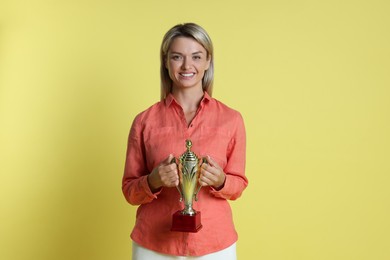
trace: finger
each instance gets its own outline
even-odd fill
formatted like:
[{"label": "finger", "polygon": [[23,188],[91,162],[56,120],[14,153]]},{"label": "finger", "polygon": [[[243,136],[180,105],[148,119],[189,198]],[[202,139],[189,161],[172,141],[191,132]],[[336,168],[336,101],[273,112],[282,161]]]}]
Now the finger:
[{"label": "finger", "polygon": [[199,184],[202,186],[210,186],[208,184],[205,180],[201,179],[199,179]]},{"label": "finger", "polygon": [[218,174],[219,170],[219,168],[217,168],[214,166],[209,165],[205,164],[206,165],[202,165],[202,171],[209,172],[209,173],[214,175],[217,174]]},{"label": "finger", "polygon": [[209,186],[207,183],[201,180],[199,180],[199,184],[202,186]]},{"label": "finger", "polygon": [[161,165],[160,168],[161,172],[172,172],[172,171],[176,173],[177,173],[177,168],[176,164],[171,164],[167,165]]},{"label": "finger", "polygon": [[200,185],[205,186],[212,186],[214,183],[212,180],[204,176],[202,176],[199,180]]},{"label": "finger", "polygon": [[201,181],[207,184],[207,185],[211,185],[215,184],[215,183],[218,179],[216,175],[207,171],[203,170],[202,171],[200,178],[200,182]]},{"label": "finger", "polygon": [[169,155],[166,159],[165,158],[161,164],[162,165],[167,165],[172,164],[172,159],[174,158],[173,154],[169,154]]},{"label": "finger", "polygon": [[180,183],[179,182],[177,178],[175,178],[167,180],[166,185],[167,183],[167,186],[171,187],[176,186]]},{"label": "finger", "polygon": [[180,185],[179,184],[179,178],[177,174],[175,174],[175,175],[171,177],[171,187],[176,186]]},{"label": "finger", "polygon": [[207,170],[208,171],[212,169],[213,167],[213,165],[209,164],[207,160],[207,163],[203,163],[201,166],[201,168]]},{"label": "finger", "polygon": [[170,187],[177,186],[179,181],[177,174],[172,174],[164,176],[162,181],[164,185],[165,186]]},{"label": "finger", "polygon": [[214,167],[220,168],[220,167],[216,161],[214,160],[208,155],[206,158],[209,164],[210,165]]},{"label": "finger", "polygon": [[169,178],[167,179],[174,178],[178,178],[178,172],[177,167],[174,166],[176,165],[166,165],[168,166],[164,166],[160,169],[161,171],[161,176],[164,176],[164,178]]}]

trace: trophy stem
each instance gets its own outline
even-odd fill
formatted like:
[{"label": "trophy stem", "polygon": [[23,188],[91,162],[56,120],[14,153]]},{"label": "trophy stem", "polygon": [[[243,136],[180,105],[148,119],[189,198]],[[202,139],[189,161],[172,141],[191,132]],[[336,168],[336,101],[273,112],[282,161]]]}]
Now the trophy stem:
[{"label": "trophy stem", "polygon": [[185,209],[180,212],[184,215],[192,216],[196,214],[196,211],[192,208],[192,204],[188,204],[190,205],[185,205]]}]

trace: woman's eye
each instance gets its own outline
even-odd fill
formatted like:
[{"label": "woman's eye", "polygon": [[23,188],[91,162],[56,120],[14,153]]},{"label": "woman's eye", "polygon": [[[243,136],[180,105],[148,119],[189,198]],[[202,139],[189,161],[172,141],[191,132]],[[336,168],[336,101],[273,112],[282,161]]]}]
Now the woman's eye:
[{"label": "woman's eye", "polygon": [[193,56],[193,59],[197,60],[201,59],[201,56]]},{"label": "woman's eye", "polygon": [[171,57],[173,60],[181,60],[181,56],[177,55],[175,55]]}]

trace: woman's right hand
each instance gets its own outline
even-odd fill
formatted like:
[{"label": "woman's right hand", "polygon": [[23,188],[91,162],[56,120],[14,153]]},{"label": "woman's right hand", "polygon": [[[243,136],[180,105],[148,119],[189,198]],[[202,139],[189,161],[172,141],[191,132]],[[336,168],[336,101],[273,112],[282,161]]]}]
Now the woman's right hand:
[{"label": "woman's right hand", "polygon": [[177,165],[171,161],[175,157],[171,154],[164,160],[155,168],[153,170],[148,176],[148,180],[149,186],[152,192],[154,193],[158,191],[161,187],[174,187],[179,185],[179,178],[178,174]]}]

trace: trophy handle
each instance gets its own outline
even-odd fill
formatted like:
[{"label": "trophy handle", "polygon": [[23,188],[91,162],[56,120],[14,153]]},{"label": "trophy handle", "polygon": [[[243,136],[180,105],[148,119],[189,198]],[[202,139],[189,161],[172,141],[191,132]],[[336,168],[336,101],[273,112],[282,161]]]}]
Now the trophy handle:
[{"label": "trophy handle", "polygon": [[[194,195],[195,199],[195,201],[198,201],[198,196],[197,196],[199,192],[202,187],[198,182],[198,186],[199,186]],[[201,162],[200,167],[204,164],[207,164],[207,162],[206,158],[202,158],[202,164]]]},{"label": "trophy handle", "polygon": [[[183,200],[183,195],[179,187],[180,183],[177,187],[176,185],[177,190],[179,191],[180,197],[179,201],[182,202]],[[175,165],[178,166],[176,158],[174,157],[171,161],[170,163],[172,164],[173,163],[177,164]]]}]

